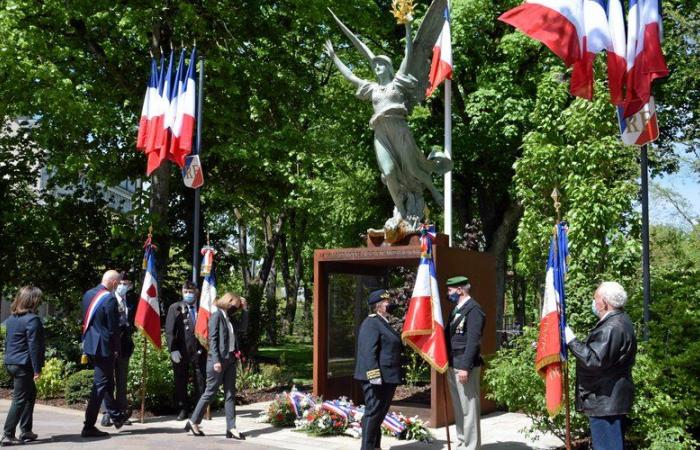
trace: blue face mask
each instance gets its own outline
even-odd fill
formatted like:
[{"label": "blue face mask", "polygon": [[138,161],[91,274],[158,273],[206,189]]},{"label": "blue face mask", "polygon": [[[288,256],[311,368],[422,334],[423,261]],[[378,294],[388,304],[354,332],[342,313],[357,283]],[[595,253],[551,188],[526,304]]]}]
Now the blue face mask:
[{"label": "blue face mask", "polygon": [[194,293],[187,293],[183,295],[183,296],[184,301],[190,304],[194,303],[195,299],[195,297]]},{"label": "blue face mask", "polygon": [[128,290],[128,286],[127,285],[119,284],[116,289],[115,293],[121,297],[124,297],[126,294]]},{"label": "blue face mask", "polygon": [[459,301],[460,297],[459,293],[458,292],[454,292],[454,293],[448,295],[448,298],[451,303],[456,303]]}]

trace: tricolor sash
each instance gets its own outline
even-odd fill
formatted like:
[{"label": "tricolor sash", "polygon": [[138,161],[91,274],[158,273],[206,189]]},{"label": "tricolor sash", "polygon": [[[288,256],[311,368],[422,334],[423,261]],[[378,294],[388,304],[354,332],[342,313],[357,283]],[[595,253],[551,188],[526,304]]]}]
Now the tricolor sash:
[{"label": "tricolor sash", "polygon": [[82,329],[82,335],[84,336],[88,328],[96,310],[101,303],[111,295],[111,292],[106,289],[100,289],[95,295],[91,301],[86,311],[83,322]]}]

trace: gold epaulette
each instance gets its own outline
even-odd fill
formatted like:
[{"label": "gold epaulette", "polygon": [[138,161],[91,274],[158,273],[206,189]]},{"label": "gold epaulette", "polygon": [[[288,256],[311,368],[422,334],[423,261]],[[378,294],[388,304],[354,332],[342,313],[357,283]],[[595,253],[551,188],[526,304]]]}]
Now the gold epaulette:
[{"label": "gold epaulette", "polygon": [[372,379],[381,378],[381,373],[379,369],[374,369],[366,372],[367,379],[370,380]]}]

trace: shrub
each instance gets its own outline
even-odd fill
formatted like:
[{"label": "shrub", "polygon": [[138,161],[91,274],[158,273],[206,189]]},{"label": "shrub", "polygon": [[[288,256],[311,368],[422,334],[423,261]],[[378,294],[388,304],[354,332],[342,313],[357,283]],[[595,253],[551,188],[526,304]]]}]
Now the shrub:
[{"label": "shrub", "polygon": [[260,372],[262,376],[262,379],[274,386],[275,385],[288,385],[291,381],[290,376],[283,370],[281,366],[276,365],[272,364],[260,364]]},{"label": "shrub", "polygon": [[268,375],[265,374],[261,369],[257,368],[253,362],[249,360],[241,363],[236,373],[236,386],[237,390],[243,391],[243,390],[268,388],[277,385],[277,381],[269,377],[269,373],[277,373],[277,370],[282,371],[277,366],[265,364],[262,364],[261,367],[269,366],[274,367],[278,369],[267,369]]},{"label": "shrub", "polygon": [[[166,345],[159,350],[147,342],[145,395],[146,393],[146,408],[157,414],[168,413],[173,411],[174,380],[170,353]],[[143,352],[143,339],[141,334],[134,334],[136,348],[130,360],[127,388],[130,404],[141,404],[141,387]],[[166,342],[162,336],[162,343]]]},{"label": "shrub", "polygon": [[7,370],[4,363],[4,352],[0,352],[0,387],[5,388],[11,388],[13,381],[11,376]]},{"label": "shrub", "polygon": [[40,378],[36,381],[37,395],[39,398],[46,399],[59,397],[64,390],[65,374],[65,363],[61,360],[56,358],[52,358],[47,360],[42,370]]},{"label": "shrub", "polygon": [[94,371],[85,369],[77,372],[68,377],[65,383],[64,397],[68,404],[73,404],[85,402],[89,399],[93,383]]},{"label": "shrub", "polygon": [[406,361],[404,365],[405,377],[406,384],[410,386],[415,386],[420,383],[430,382],[430,367],[423,360],[417,352],[407,348],[406,351]]},{"label": "shrub", "polygon": [[79,322],[66,317],[50,316],[43,319],[48,358],[56,357],[66,362],[75,363],[79,362],[81,354],[80,348],[81,326]]}]

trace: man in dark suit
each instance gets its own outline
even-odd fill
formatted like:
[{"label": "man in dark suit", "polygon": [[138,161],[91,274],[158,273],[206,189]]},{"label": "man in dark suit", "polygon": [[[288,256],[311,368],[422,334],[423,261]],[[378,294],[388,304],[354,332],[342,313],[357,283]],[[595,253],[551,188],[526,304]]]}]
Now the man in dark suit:
[{"label": "man in dark suit", "polygon": [[194,334],[198,308],[196,300],[197,294],[196,286],[189,280],[184,282],[182,289],[182,300],[174,303],[169,308],[166,318],[165,330],[167,342],[171,355],[175,386],[174,397],[175,404],[179,411],[177,420],[185,420],[188,415],[188,409],[194,402],[188,401],[187,388],[190,372],[194,371],[195,402],[204,391],[206,378],[206,365],[207,355],[206,350],[200,343]]},{"label": "man in dark suit", "polygon": [[[127,398],[127,387],[129,362],[134,350],[133,334],[135,329],[134,322],[138,299],[136,294],[132,291],[133,285],[131,277],[128,273],[124,272],[115,292],[119,316],[119,342],[118,355],[115,359],[115,368],[114,372],[115,384],[115,399],[118,409],[125,413],[124,425],[129,425],[132,423],[127,419],[130,414],[130,410]],[[102,426],[112,426],[106,403],[103,401],[103,416],[101,422]]]},{"label": "man in dark suit", "polygon": [[101,437],[109,434],[96,429],[95,425],[101,404],[104,398],[107,411],[116,428],[121,428],[124,419],[123,412],[119,410],[113,396],[114,386],[114,363],[119,347],[119,317],[117,301],[114,294],[120,279],[120,274],[113,270],[108,270],[103,276],[101,284],[85,293],[82,302],[83,323],[82,334],[83,353],[87,356],[94,367],[94,377],[92,391],[86,408],[84,425],[81,435],[85,437]]},{"label": "man in dark suit", "polygon": [[359,330],[357,341],[356,364],[354,378],[361,381],[365,402],[365,410],[362,419],[362,450],[371,450],[381,447],[381,425],[389,409],[397,385],[401,383],[401,358],[402,346],[401,337],[389,324],[387,317],[393,313],[396,305],[391,302],[388,292],[384,290],[378,290],[371,292],[368,301],[370,308],[374,308],[374,313],[369,315],[362,323]]},{"label": "man in dark suit", "polygon": [[447,283],[449,300],[456,305],[450,315],[448,325],[446,329],[446,339],[449,349],[448,354],[450,371],[447,376],[451,395],[454,412],[456,429],[458,437],[458,448],[479,449],[481,444],[480,437],[480,368],[483,364],[483,360],[480,354],[480,344],[486,316],[480,306],[470,294],[471,286],[468,278],[464,276],[458,276],[448,279]]}]

